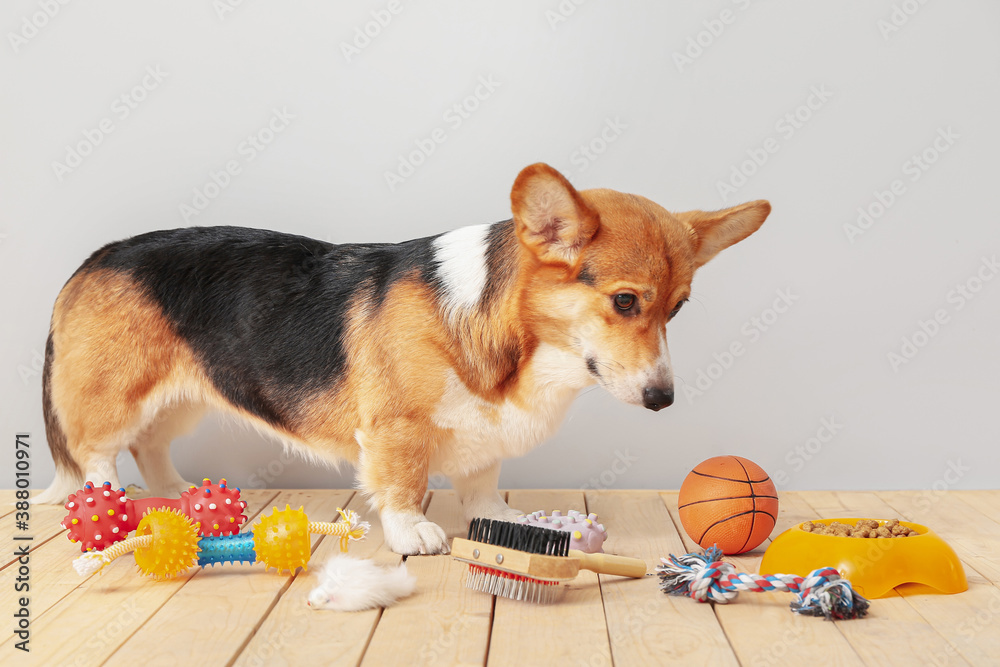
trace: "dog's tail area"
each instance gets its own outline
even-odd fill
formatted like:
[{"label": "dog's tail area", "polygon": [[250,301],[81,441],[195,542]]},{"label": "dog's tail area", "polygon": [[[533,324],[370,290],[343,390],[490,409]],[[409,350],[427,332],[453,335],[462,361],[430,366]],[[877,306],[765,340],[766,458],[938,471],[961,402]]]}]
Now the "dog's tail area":
[{"label": "dog's tail area", "polygon": [[69,494],[80,489],[84,483],[83,472],[78,464],[72,457],[68,449],[66,437],[54,408],[52,400],[51,378],[54,353],[54,344],[51,330],[46,343],[42,381],[43,397],[43,412],[48,443],[55,464],[56,472],[55,478],[47,489],[33,498],[32,502],[36,504],[62,504]]}]

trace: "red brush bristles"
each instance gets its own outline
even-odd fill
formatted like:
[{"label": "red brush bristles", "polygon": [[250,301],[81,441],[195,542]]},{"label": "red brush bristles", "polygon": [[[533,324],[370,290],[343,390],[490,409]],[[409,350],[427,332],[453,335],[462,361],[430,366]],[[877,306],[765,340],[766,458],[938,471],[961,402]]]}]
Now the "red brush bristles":
[{"label": "red brush bristles", "polygon": [[520,601],[526,601],[545,604],[553,601],[562,590],[558,581],[548,581],[511,573],[484,566],[470,564],[466,579],[466,587],[471,589]]}]

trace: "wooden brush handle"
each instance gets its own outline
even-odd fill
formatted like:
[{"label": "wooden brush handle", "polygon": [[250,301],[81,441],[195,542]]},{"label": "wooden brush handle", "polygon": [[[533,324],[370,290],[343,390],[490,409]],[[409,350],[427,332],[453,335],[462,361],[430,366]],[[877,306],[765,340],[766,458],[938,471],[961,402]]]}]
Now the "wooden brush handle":
[{"label": "wooden brush handle", "polygon": [[644,577],[646,573],[646,563],[638,559],[606,554],[591,554],[576,550],[569,550],[569,556],[579,561],[580,567],[597,573],[638,578]]}]

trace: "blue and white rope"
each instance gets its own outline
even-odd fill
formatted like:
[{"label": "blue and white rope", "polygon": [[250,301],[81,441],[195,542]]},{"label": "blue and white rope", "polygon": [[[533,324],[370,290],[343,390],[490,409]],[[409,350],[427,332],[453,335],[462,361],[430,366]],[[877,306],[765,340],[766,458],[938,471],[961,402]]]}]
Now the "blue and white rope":
[{"label": "blue and white rope", "polygon": [[721,560],[722,551],[713,546],[702,554],[691,553],[678,557],[671,554],[669,559],[661,559],[662,565],[657,568],[661,581],[661,589],[668,594],[689,596],[700,602],[710,601],[726,605],[741,592],[785,591],[799,594],[791,606],[794,612],[810,615],[822,615],[829,619],[843,619],[863,617],[867,613],[868,601],[854,591],[849,582],[841,577],[836,569],[827,567],[814,570],[804,577],[786,574],[761,575],[738,573],[733,565]]}]

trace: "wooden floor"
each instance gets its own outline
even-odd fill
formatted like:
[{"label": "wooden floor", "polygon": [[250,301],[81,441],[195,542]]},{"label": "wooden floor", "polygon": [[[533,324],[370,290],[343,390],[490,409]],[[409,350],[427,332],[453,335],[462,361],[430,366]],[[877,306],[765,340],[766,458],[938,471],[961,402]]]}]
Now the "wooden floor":
[{"label": "wooden floor", "polygon": [[[464,567],[448,557],[409,557],[408,568],[418,579],[418,593],[388,609],[348,614],[309,610],[304,601],[315,580],[308,571],[294,576],[265,573],[261,565],[219,567],[163,582],[137,576],[131,556],[121,558],[102,573],[83,580],[70,565],[79,552],[58,526],[65,511],[58,507],[34,507],[31,518],[31,654],[15,650],[10,613],[17,567],[10,548],[15,534],[10,491],[0,491],[1,596],[4,601],[0,664],[69,665],[409,665],[413,664],[568,665],[842,665],[1000,665],[1000,491],[904,492],[783,492],[777,532],[809,518],[842,516],[899,517],[931,526],[955,548],[965,565],[970,590],[954,596],[903,593],[873,601],[867,620],[832,622],[790,614],[788,593],[743,594],[734,604],[715,606],[659,594],[656,579],[626,580],[583,572],[558,605],[539,607],[468,590],[463,586]],[[606,551],[642,557],[652,571],[662,555],[687,552],[694,546],[678,528],[675,491],[509,491],[508,503],[523,510],[579,509],[597,513],[609,529]],[[334,520],[337,506],[352,507],[373,523],[367,540],[352,545],[350,554],[395,563],[400,558],[386,551],[377,519],[352,491],[256,491],[244,492],[252,516],[276,506],[303,505],[311,520]],[[428,493],[426,513],[453,537],[465,530],[453,491]],[[313,569],[338,550],[336,539],[315,537]],[[756,572],[763,548],[733,560],[742,571]]]}]

